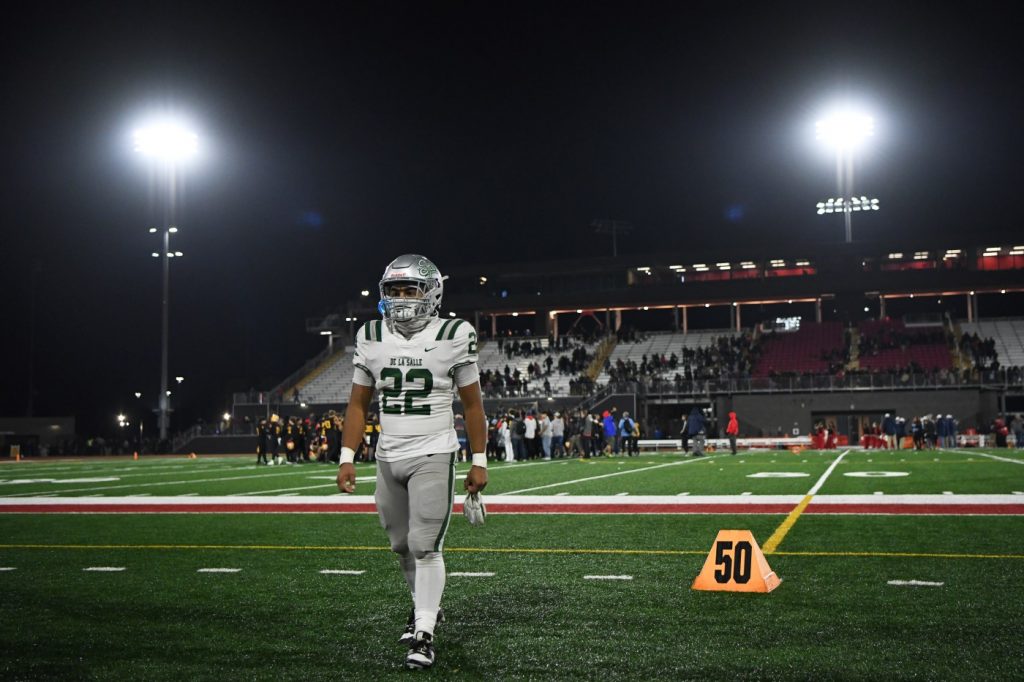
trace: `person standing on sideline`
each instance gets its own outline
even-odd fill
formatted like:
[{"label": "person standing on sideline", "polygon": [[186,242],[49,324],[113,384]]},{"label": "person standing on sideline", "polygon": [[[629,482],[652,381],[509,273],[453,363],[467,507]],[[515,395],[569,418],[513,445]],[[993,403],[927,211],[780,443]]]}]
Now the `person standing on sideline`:
[{"label": "person standing on sideline", "polygon": [[266,419],[260,419],[257,426],[257,465],[261,464],[268,465],[267,455],[269,448],[269,428]]},{"label": "person standing on sideline", "polygon": [[564,438],[565,434],[565,424],[560,412],[555,412],[554,417],[551,421],[551,451],[552,457],[560,458],[565,456]]},{"label": "person standing on sideline", "polygon": [[454,427],[453,402],[457,394],[463,406],[473,463],[464,480],[464,489],[475,495],[487,486],[486,422],[479,379],[477,336],[471,324],[456,318],[441,320],[438,314],[443,292],[443,278],[434,264],[422,255],[406,254],[389,263],[379,284],[381,320],[371,320],[361,327],[356,338],[353,383],[343,431],[337,484],[341,492],[351,495],[356,489],[355,454],[362,442],[368,410],[376,390],[380,397],[381,433],[377,449],[375,501],[381,524],[387,533],[412,596],[413,608],[399,641],[409,645],[404,664],[409,669],[432,668],[436,658],[434,642],[435,628],[442,619],[440,605],[446,581],[443,546],[451,515],[455,479],[455,460],[459,445]]},{"label": "person standing on sideline", "polygon": [[539,455],[539,451],[537,439],[538,423],[532,411],[526,414],[524,421],[525,428],[524,435],[524,439],[528,459],[536,459]]},{"label": "person standing on sideline", "polygon": [[547,413],[541,412],[538,422],[538,430],[540,437],[542,451],[544,460],[551,460],[552,456],[552,444],[551,421]]},{"label": "person standing on sideline", "polygon": [[454,422],[454,426],[459,444],[458,462],[466,462],[468,457],[469,444],[466,428],[465,420],[462,414],[455,414]]},{"label": "person standing on sideline", "polygon": [[739,431],[739,427],[736,412],[731,410],[728,414],[729,420],[726,430],[730,445],[731,453],[733,455],[737,454],[737,439]]},{"label": "person standing on sideline", "polygon": [[627,456],[631,456],[633,448],[631,444],[634,438],[633,434],[634,428],[634,422],[630,417],[628,411],[624,411],[622,418],[618,421],[617,435],[623,450]]},{"label": "person standing on sideline", "polygon": [[704,414],[699,407],[694,406],[687,420],[687,432],[689,440],[694,443],[694,450],[693,457],[704,456],[703,447],[703,436],[705,428]]},{"label": "person standing on sideline", "polygon": [[618,454],[619,439],[616,437],[617,433],[617,428],[613,412],[614,411],[606,411],[603,415],[602,419],[603,431],[606,445],[605,450],[605,454]]}]

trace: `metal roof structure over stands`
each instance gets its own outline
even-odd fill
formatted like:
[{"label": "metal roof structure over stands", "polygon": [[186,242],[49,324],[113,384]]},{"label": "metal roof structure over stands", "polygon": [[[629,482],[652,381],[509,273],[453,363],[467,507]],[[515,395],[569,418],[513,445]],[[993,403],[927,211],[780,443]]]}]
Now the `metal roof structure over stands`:
[{"label": "metal roof structure over stands", "polygon": [[[887,243],[815,244],[746,248],[739,244],[728,252],[718,251],[579,258],[470,266],[439,265],[448,277],[442,314],[449,311],[476,324],[483,334],[489,330],[480,318],[507,315],[537,315],[533,334],[545,334],[553,328],[548,320],[566,313],[676,308],[684,317],[678,328],[686,329],[685,310],[700,306],[733,306],[730,327],[741,328],[743,306],[801,302],[821,305],[823,301],[844,300],[851,304],[874,300],[884,318],[886,301],[915,296],[964,296],[967,320],[977,319],[977,295],[1024,291],[1024,244],[946,244],[934,245]],[[337,323],[325,324],[325,315],[310,321],[310,331],[330,329],[341,334],[376,314],[374,295],[349,299],[331,318]]]}]

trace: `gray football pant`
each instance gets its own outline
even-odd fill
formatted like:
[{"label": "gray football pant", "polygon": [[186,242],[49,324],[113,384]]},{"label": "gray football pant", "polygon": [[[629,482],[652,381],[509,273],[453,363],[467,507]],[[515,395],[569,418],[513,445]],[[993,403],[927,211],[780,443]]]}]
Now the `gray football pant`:
[{"label": "gray football pant", "polygon": [[433,552],[441,552],[452,509],[455,477],[455,453],[419,456],[394,462],[377,461],[375,500],[381,524],[388,534],[392,550],[404,557],[411,555],[420,559]]}]

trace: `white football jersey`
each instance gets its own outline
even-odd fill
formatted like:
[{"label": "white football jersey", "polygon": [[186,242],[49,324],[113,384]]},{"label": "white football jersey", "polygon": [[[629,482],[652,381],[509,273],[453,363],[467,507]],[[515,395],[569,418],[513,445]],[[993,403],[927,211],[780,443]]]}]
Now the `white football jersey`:
[{"label": "white football jersey", "polygon": [[453,402],[456,397],[457,377],[477,377],[477,335],[471,324],[456,318],[444,320],[436,318],[410,339],[390,331],[382,319],[365,323],[356,334],[356,350],[353,358],[355,383],[375,386],[379,401],[381,430],[376,456],[383,461],[392,461],[425,454],[450,453],[460,448],[454,427]]}]

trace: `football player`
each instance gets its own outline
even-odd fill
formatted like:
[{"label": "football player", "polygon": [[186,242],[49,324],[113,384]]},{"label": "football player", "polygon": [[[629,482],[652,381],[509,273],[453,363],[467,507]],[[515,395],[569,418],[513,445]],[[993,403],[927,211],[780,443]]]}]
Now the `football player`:
[{"label": "football player", "polygon": [[381,319],[365,323],[357,333],[352,391],[346,414],[337,484],[342,492],[353,493],[356,481],[354,458],[362,439],[367,415],[375,389],[378,393],[381,431],[377,446],[376,507],[410,590],[414,605],[400,642],[410,645],[405,664],[410,669],[430,668],[435,661],[434,630],[441,617],[440,604],[446,577],[442,551],[453,503],[456,453],[459,449],[452,406],[456,391],[462,403],[473,462],[463,485],[470,494],[482,491],[487,484],[486,429],[477,363],[477,335],[471,324],[459,319],[440,320],[438,312],[443,292],[443,279],[436,266],[424,256],[409,254],[398,257],[387,266],[379,285]]}]

